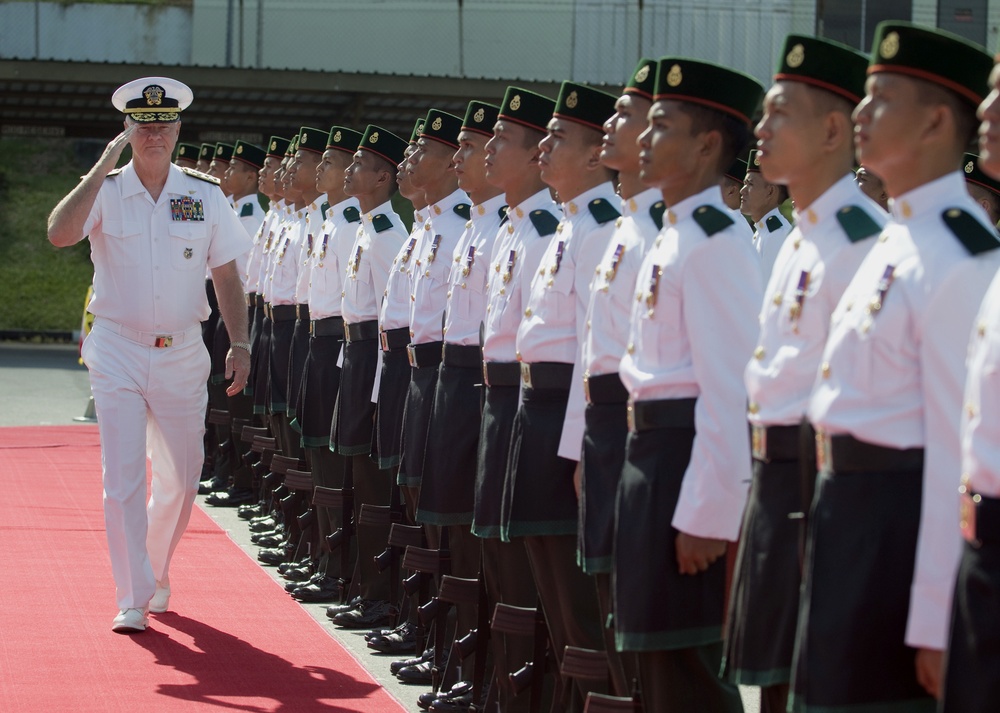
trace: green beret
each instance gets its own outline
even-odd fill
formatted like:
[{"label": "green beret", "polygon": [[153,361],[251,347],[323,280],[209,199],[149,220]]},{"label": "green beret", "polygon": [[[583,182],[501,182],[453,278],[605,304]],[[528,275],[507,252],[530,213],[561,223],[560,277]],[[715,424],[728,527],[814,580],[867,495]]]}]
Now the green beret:
[{"label": "green beret", "polygon": [[555,108],[555,102],[547,97],[521,88],[510,86],[506,91],[499,114],[497,119],[508,120],[539,131],[545,131]]},{"label": "green beret", "polygon": [[352,154],[356,151],[362,137],[361,133],[345,127],[339,126],[335,126],[330,129],[326,142],[326,149],[337,149]]},{"label": "green beret", "polygon": [[291,141],[279,136],[272,136],[268,146],[267,156],[270,157],[282,158],[285,154]]},{"label": "green beret", "polygon": [[603,125],[615,112],[616,96],[587,86],[566,81],[562,84],[553,115],[578,123],[603,133]]},{"label": "green beret", "polygon": [[864,88],[868,61],[866,56],[848,46],[834,41],[801,35],[791,34],[786,38],[774,79],[797,81],[827,90],[844,98],[853,104],[859,103],[866,93]]},{"label": "green beret", "polygon": [[732,116],[748,125],[759,106],[765,90],[758,81],[749,75],[712,63],[682,57],[666,57],[658,60],[653,100],[674,100],[698,104]]},{"label": "green beret", "polygon": [[431,109],[426,116],[423,131],[419,133],[419,137],[435,140],[455,149],[459,148],[457,138],[462,126],[462,118],[436,109]]},{"label": "green beret", "polygon": [[495,105],[479,101],[473,100],[468,105],[468,106],[461,129],[466,130],[492,137],[493,133],[493,128],[497,120],[499,113],[499,107]]},{"label": "green beret", "polygon": [[200,148],[197,144],[183,143],[178,143],[177,157],[193,161],[197,161],[200,153]]},{"label": "green beret", "polygon": [[412,144],[416,144],[418,138],[423,131],[424,121],[424,116],[416,120],[408,143],[412,145]]},{"label": "green beret", "polygon": [[641,58],[624,90],[625,94],[635,94],[652,101],[656,75],[656,61],[648,58]]},{"label": "green beret", "polygon": [[745,173],[755,172],[759,173],[760,171],[759,149],[751,149],[745,164]]},{"label": "green beret", "polygon": [[216,144],[202,143],[199,154],[199,160],[211,161],[215,154],[216,148]]},{"label": "green beret", "polygon": [[368,125],[357,148],[359,150],[368,150],[386,160],[395,166],[402,162],[408,145],[407,141],[383,128],[373,125]]},{"label": "green beret", "polygon": [[736,157],[724,173],[725,177],[741,183],[744,181],[748,168],[747,162],[744,158]]},{"label": "green beret", "polygon": [[1000,182],[990,177],[981,170],[978,164],[979,156],[971,153],[965,153],[963,160],[963,168],[967,182],[980,186],[1000,196]]},{"label": "green beret", "polygon": [[216,144],[213,159],[228,163],[232,158],[236,147],[233,145],[220,142]]},{"label": "green beret", "polygon": [[305,150],[321,154],[325,150],[328,136],[328,132],[324,130],[310,127],[301,127],[299,135],[299,142],[296,150]]},{"label": "green beret", "polygon": [[261,148],[253,144],[242,141],[237,141],[233,157],[234,159],[242,161],[256,168],[262,168],[266,157],[265,151]]},{"label": "green beret", "polygon": [[974,105],[978,105],[989,92],[988,79],[993,66],[992,58],[981,47],[958,36],[941,30],[919,27],[909,23],[887,21],[879,24],[876,29],[868,74],[888,72],[901,74],[925,80],[948,89]]}]

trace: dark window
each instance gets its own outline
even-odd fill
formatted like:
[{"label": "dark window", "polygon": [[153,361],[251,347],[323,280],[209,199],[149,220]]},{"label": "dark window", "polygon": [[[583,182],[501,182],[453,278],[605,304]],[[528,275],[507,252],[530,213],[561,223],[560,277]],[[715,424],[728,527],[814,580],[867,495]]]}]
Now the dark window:
[{"label": "dark window", "polygon": [[[845,43],[864,52],[869,52],[876,25],[883,20],[896,19],[909,20],[912,16],[912,0],[817,0],[817,35]],[[969,4],[970,0],[952,0],[952,2]],[[983,5],[984,17],[986,0],[973,0]],[[949,0],[940,0],[940,6],[947,5]]]},{"label": "dark window", "polygon": [[938,26],[942,29],[949,31],[982,45],[986,45],[986,30],[987,0],[938,0]]}]

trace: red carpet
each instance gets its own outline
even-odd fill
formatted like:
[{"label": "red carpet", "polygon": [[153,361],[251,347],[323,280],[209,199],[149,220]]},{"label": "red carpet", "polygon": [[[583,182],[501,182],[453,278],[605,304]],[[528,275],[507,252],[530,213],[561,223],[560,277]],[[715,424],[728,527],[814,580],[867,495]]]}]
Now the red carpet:
[{"label": "red carpet", "polygon": [[150,616],[151,628],[137,636],[115,635],[109,629],[115,611],[114,590],[103,527],[99,440],[95,426],[0,428],[1,490],[0,508],[0,711],[98,713],[226,710],[309,713],[315,711],[395,712],[404,710],[365,670],[197,507],[170,569],[174,591],[170,613]]}]

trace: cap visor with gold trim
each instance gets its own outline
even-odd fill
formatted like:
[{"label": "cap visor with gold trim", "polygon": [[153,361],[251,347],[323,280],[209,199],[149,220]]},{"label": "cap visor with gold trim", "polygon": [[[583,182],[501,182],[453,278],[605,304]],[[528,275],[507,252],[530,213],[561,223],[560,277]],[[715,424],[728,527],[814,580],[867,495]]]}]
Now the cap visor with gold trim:
[{"label": "cap visor with gold trim", "polygon": [[383,128],[375,125],[368,125],[356,150],[367,150],[377,155],[396,166],[403,160],[408,145],[407,141]]},{"label": "cap visor with gold trim", "polygon": [[789,34],[785,41],[774,78],[775,81],[787,80],[800,82],[829,91],[854,104],[859,103],[864,96],[868,57],[846,45],[830,40],[794,34]]},{"label": "cap visor with gold trim", "polygon": [[180,120],[180,113],[190,105],[193,99],[193,93],[188,86],[176,80],[164,77],[144,77],[127,83],[116,89],[112,96],[112,104],[119,110],[138,123],[172,123]]},{"label": "cap visor with gold trim", "polygon": [[498,119],[509,121],[540,131],[546,131],[547,125],[553,114],[555,107],[555,101],[549,98],[531,91],[511,86],[506,91]]},{"label": "cap visor with gold trim", "polygon": [[470,131],[482,134],[486,136],[492,137],[493,129],[499,115],[500,108],[496,105],[474,100],[469,102],[461,128],[464,131]]},{"label": "cap visor with gold trim", "polygon": [[634,94],[652,101],[655,87],[656,63],[655,59],[645,58],[641,58],[637,65],[624,89],[624,94]]},{"label": "cap visor with gold trim", "polygon": [[326,145],[326,149],[337,149],[353,155],[362,139],[362,134],[346,127],[338,126],[333,126],[328,133]]},{"label": "cap visor with gold trim", "polygon": [[603,133],[603,125],[615,112],[616,96],[587,86],[566,81],[562,84],[553,114],[553,116],[575,122]]},{"label": "cap visor with gold trim", "polygon": [[290,140],[279,136],[272,136],[269,142],[267,152],[267,157],[274,157],[280,159],[284,157],[290,143]]},{"label": "cap visor with gold trim", "polygon": [[886,21],[877,26],[873,44],[873,51],[867,72],[869,75],[884,72],[901,74],[927,81],[950,90],[973,105],[978,105],[989,91],[988,78],[993,66],[992,57],[979,46],[949,32],[917,26],[909,23]]},{"label": "cap visor with gold trim", "polygon": [[299,138],[297,150],[304,150],[316,153],[322,154],[325,149],[329,132],[325,130],[316,128],[303,126],[300,130],[298,137]]},{"label": "cap visor with gold trim", "polygon": [[423,131],[419,134],[420,138],[430,139],[444,144],[452,149],[458,149],[458,136],[462,127],[462,118],[440,110],[431,108],[425,118]]},{"label": "cap visor with gold trim", "polygon": [[266,157],[264,149],[248,142],[240,140],[235,144],[235,148],[232,159],[240,161],[258,169],[262,168]]},{"label": "cap visor with gold trim", "polygon": [[963,158],[963,171],[967,182],[981,187],[992,192],[1000,197],[1000,182],[990,177],[981,170],[978,164],[979,156],[971,153],[966,153]]},{"label": "cap visor with gold trim", "polygon": [[749,75],[717,64],[681,57],[666,57],[658,60],[653,100],[675,100],[701,105],[731,116],[749,125],[763,98],[764,88],[758,81]]}]

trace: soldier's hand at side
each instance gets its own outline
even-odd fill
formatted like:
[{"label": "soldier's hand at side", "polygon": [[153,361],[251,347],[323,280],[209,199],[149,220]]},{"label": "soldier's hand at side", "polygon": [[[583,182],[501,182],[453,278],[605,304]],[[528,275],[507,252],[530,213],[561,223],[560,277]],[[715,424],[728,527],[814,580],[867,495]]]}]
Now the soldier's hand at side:
[{"label": "soldier's hand at side", "polygon": [[573,484],[577,499],[579,501],[581,497],[582,485],[582,462],[577,462],[573,475]]},{"label": "soldier's hand at side", "polygon": [[675,547],[679,573],[693,575],[707,570],[709,566],[721,557],[725,555],[728,544],[726,540],[699,537],[682,532],[679,532],[675,542]]},{"label": "soldier's hand at side", "polygon": [[226,392],[228,396],[234,396],[240,393],[246,386],[250,370],[250,353],[244,349],[236,348],[231,348],[227,354],[226,358],[225,373],[225,379],[233,378],[232,384],[227,388]]},{"label": "soldier's hand at side", "polygon": [[917,680],[929,694],[940,700],[941,696],[941,686],[943,675],[944,652],[940,650],[922,648],[917,650],[915,661]]}]

